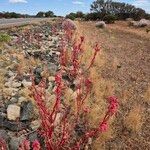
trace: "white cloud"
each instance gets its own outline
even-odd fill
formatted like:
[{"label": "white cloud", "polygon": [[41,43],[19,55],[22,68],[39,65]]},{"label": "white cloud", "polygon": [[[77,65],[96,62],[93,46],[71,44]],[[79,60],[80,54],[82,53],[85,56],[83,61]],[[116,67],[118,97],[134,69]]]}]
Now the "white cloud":
[{"label": "white cloud", "polygon": [[144,9],[146,12],[150,13],[150,0],[136,0],[131,4],[133,5],[140,8]]},{"label": "white cloud", "polygon": [[9,0],[10,3],[27,3],[27,0]]},{"label": "white cloud", "polygon": [[76,5],[84,5],[84,2],[80,1],[73,1],[72,3]]}]

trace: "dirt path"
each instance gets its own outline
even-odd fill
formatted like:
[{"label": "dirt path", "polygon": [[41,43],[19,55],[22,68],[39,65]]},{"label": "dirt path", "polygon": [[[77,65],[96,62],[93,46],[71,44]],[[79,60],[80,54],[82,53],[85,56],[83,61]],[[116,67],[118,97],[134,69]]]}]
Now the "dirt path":
[{"label": "dirt path", "polygon": [[[109,25],[107,29],[97,29],[94,27],[94,23],[90,22],[79,22],[79,28],[86,38],[92,42],[97,41],[101,44],[106,57],[105,64],[104,66],[100,68],[101,72],[101,76],[106,80],[114,81],[115,85],[115,94],[119,97],[120,105],[120,109],[115,120],[112,127],[114,134],[113,138],[107,139],[104,144],[103,149],[120,150],[128,149],[135,150],[148,149],[149,143],[149,138],[150,129],[148,124],[150,119],[148,118],[149,112],[148,108],[150,100],[149,94],[150,82],[150,34],[146,34],[145,30],[141,29],[133,29],[129,28],[123,23],[118,23],[113,25]],[[96,149],[97,150],[101,149],[98,146]]]}]

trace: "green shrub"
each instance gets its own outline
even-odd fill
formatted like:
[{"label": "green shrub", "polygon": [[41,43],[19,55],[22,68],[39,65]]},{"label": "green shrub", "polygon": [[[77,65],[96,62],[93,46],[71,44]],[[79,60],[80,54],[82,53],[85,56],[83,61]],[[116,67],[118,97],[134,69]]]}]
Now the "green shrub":
[{"label": "green shrub", "polygon": [[106,23],[111,24],[109,23],[114,23],[117,18],[116,17],[116,16],[109,14],[111,15],[105,15],[103,19]]},{"label": "green shrub", "polygon": [[0,42],[9,42],[11,38],[9,35],[5,34],[0,34]]},{"label": "green shrub", "polygon": [[91,20],[95,21],[96,20],[101,20],[102,16],[100,13],[94,12],[95,13],[90,13],[86,14],[84,18],[86,21]]},{"label": "green shrub", "polygon": [[66,14],[66,18],[73,20],[77,19],[76,18],[76,13],[71,13],[67,15]]}]

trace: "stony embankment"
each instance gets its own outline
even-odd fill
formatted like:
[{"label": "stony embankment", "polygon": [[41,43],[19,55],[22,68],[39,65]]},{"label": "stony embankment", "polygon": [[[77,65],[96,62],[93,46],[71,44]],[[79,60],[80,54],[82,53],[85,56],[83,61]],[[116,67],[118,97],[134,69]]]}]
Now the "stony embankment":
[{"label": "stony embankment", "polygon": [[[0,76],[1,74],[0,81],[0,139],[4,139],[7,143],[8,148],[11,150],[17,150],[21,141],[28,138],[31,142],[37,139],[42,142],[42,140],[37,131],[40,125],[40,120],[39,120],[37,111],[35,107],[35,103],[30,93],[29,87],[30,87],[32,83],[31,78],[31,71],[35,76],[35,84],[39,84],[44,74],[44,66],[46,65],[50,75],[47,80],[47,91],[50,92],[51,90],[51,98],[56,98],[53,92],[54,84],[54,74],[59,68],[58,58],[60,54],[59,49],[59,44],[62,33],[61,28],[55,35],[51,32],[55,32],[50,22],[36,25],[31,25],[26,27],[22,27],[13,29],[9,29],[1,32],[5,32],[11,36],[11,40],[8,44],[4,44],[0,49],[1,56],[0,57]],[[59,23],[56,28],[59,29]]]}]

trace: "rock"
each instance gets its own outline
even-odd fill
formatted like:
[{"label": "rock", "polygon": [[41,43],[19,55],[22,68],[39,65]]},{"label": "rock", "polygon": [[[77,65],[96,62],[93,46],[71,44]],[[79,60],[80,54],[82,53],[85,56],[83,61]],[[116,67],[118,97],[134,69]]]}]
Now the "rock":
[{"label": "rock", "polygon": [[[3,101],[3,97],[4,96],[0,95],[0,102]],[[0,90],[0,92],[1,92],[1,91]]]},{"label": "rock", "polygon": [[28,137],[29,141],[32,142],[33,142],[38,139],[38,133],[36,132],[34,132],[28,135]]},{"label": "rock", "polygon": [[19,146],[25,138],[26,137],[11,137],[11,139],[9,145],[10,150],[18,150]]},{"label": "rock", "polygon": [[35,120],[31,122],[30,126],[32,130],[37,130],[40,126],[41,125],[40,120]]},{"label": "rock", "polygon": [[150,20],[142,19],[138,22],[138,27],[142,27],[149,26],[150,24]]},{"label": "rock", "polygon": [[18,102],[18,99],[14,97],[13,96],[10,100],[10,104],[13,104]]},{"label": "rock", "polygon": [[48,81],[50,82],[55,81],[55,77],[54,76],[50,76],[49,78],[48,76]]},{"label": "rock", "polygon": [[7,143],[9,139],[9,137],[6,131],[2,129],[0,131],[0,140],[1,138],[4,139]]},{"label": "rock", "polygon": [[75,127],[75,132],[76,132],[78,136],[80,136],[84,135],[85,131],[85,125],[83,124],[77,124]]},{"label": "rock", "polygon": [[34,78],[35,85],[37,85],[41,82],[42,78],[41,74],[43,70],[42,69],[41,67],[38,67],[34,69],[35,80]]},{"label": "rock", "polygon": [[12,86],[13,88],[17,88],[21,87],[21,83],[19,82],[12,82]]},{"label": "rock", "polygon": [[35,85],[37,85],[41,82],[42,78],[41,76],[36,76],[34,80]]},{"label": "rock", "polygon": [[33,105],[31,101],[25,102],[25,101],[21,103],[21,107],[20,120],[23,121],[30,121],[28,120],[32,119],[33,115]]},{"label": "rock", "polygon": [[12,104],[10,105],[8,105],[7,112],[7,118],[10,120],[15,120],[20,117],[20,107],[16,105]]},{"label": "rock", "polygon": [[33,54],[34,58],[39,59],[37,58],[41,58],[42,54],[41,50],[37,50],[39,51],[34,51]]},{"label": "rock", "polygon": [[12,83],[10,82],[6,82],[5,85],[5,87],[11,87],[12,85]]},{"label": "rock", "polygon": [[70,19],[65,19],[62,24],[62,28],[65,30],[69,30],[68,29],[72,30],[76,30],[77,28],[76,24]]},{"label": "rock", "polygon": [[20,122],[16,122],[7,120],[4,120],[3,124],[3,128],[5,128],[11,131],[16,132],[17,130],[17,132],[27,128],[29,125],[30,124]]},{"label": "rock", "polygon": [[100,21],[96,23],[95,26],[99,28],[106,28],[106,25],[104,21]]},{"label": "rock", "polygon": [[150,26],[150,21],[145,19],[141,19],[140,21],[131,21],[129,22],[129,26],[140,27]]},{"label": "rock", "polygon": [[[13,88],[9,87],[11,88],[4,88],[3,90],[5,94],[4,95],[11,96],[15,96],[17,93],[19,89],[17,88]],[[5,97],[6,96],[4,96],[4,97]]]},{"label": "rock", "polygon": [[92,143],[92,138],[88,138],[88,144],[91,145]]},{"label": "rock", "polygon": [[0,112],[0,127],[3,127],[4,122],[5,118]]},{"label": "rock", "polygon": [[41,76],[41,72],[43,71],[41,67],[36,67],[34,70],[34,75],[39,76]]},{"label": "rock", "polygon": [[129,23],[129,26],[132,26],[137,27],[138,26],[138,22],[136,21],[129,21],[128,25]]},{"label": "rock", "polygon": [[58,66],[53,63],[48,63],[48,69],[51,74],[55,75],[58,69]]},{"label": "rock", "polygon": [[6,109],[5,106],[0,106],[0,112],[5,113],[6,113]]},{"label": "rock", "polygon": [[27,98],[23,97],[19,97],[18,102],[18,104],[20,107],[22,102],[27,102],[29,100]]},{"label": "rock", "polygon": [[10,70],[6,73],[6,75],[9,79],[10,77],[15,76],[15,73]]},{"label": "rock", "polygon": [[32,84],[33,83],[25,80],[25,78],[22,82],[23,86],[26,87],[30,87]]}]

